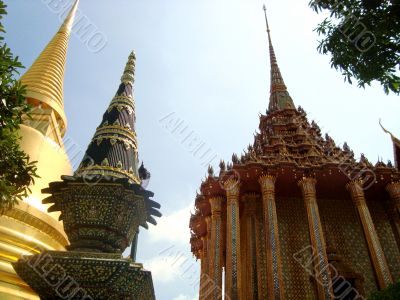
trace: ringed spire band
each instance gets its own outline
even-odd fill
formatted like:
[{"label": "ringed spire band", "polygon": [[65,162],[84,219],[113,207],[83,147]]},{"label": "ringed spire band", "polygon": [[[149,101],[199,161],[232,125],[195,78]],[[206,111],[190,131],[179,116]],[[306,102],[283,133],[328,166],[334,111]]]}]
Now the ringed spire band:
[{"label": "ringed spire band", "polygon": [[64,110],[64,95],[63,91],[64,87],[64,77],[67,54],[67,49],[72,27],[80,1],[76,0],[73,5],[67,17],[56,34],[30,68],[21,78],[22,84],[26,85],[26,96],[29,102],[34,106],[42,105],[45,108],[49,107],[56,112],[56,117],[62,136],[66,133],[67,121]]}]

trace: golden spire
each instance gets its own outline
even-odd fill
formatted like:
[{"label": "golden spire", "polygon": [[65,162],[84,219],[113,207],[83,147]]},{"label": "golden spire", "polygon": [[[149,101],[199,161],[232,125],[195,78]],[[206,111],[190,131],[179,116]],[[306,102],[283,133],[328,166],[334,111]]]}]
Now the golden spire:
[{"label": "golden spire", "polygon": [[68,33],[68,35],[71,31],[74,21],[75,17],[78,7],[80,0],[76,0],[64,22],[59,31],[59,32],[64,31]]},{"label": "golden spire", "polygon": [[27,101],[34,105],[40,105],[44,108],[50,108],[55,112],[55,116],[62,136],[64,135],[66,128],[67,122],[64,110],[63,97],[63,85],[68,43],[72,27],[79,3],[79,0],[76,0],[72,7],[70,12],[59,30],[47,46],[28,70],[21,78],[21,83],[27,86],[26,91]]},{"label": "golden spire", "polygon": [[294,109],[295,107],[293,101],[288,92],[279,68],[276,57],[274,49],[272,42],[265,4],[264,3],[263,8],[265,16],[267,31],[268,35],[270,58],[271,75],[270,92],[270,96],[269,111],[271,112],[276,110],[287,109]]}]

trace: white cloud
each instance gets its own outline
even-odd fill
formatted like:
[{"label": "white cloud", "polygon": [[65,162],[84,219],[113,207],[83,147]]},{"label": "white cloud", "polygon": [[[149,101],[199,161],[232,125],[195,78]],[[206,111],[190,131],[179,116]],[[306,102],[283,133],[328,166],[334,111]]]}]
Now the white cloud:
[{"label": "white cloud", "polygon": [[189,296],[181,294],[179,295],[172,300],[195,300],[198,298],[194,296]]},{"label": "white cloud", "polygon": [[184,281],[187,284],[192,286],[197,287],[198,283],[199,273],[199,266],[197,262],[186,252],[181,251],[179,248],[172,246],[161,253],[156,257],[146,261],[143,264],[146,269],[151,270],[154,281],[157,281],[163,283],[168,283],[180,280]]},{"label": "white cloud", "polygon": [[149,234],[151,241],[155,242],[158,241],[167,241],[173,243],[179,243],[188,245],[190,240],[190,233],[189,224],[190,212],[193,208],[193,204],[190,205],[172,213],[172,214],[164,216],[157,220],[158,224],[157,226],[151,226],[149,230]]},{"label": "white cloud", "polygon": [[165,256],[159,256],[144,262],[143,264],[146,269],[151,270],[152,276],[154,281],[158,281],[164,283],[170,282],[176,280],[176,275],[177,271],[176,269],[176,265],[173,264],[173,260],[171,257]]}]

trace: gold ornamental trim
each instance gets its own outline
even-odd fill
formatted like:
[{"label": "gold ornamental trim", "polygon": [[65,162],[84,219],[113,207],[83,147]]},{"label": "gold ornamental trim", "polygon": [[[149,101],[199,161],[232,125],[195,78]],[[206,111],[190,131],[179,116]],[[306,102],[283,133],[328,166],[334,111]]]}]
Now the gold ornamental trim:
[{"label": "gold ornamental trim", "polygon": [[131,181],[135,183],[140,184],[140,181],[134,174],[119,168],[108,166],[92,165],[94,166],[84,167],[79,169],[78,173],[82,175],[84,172],[84,175],[90,175],[111,176],[115,176],[119,178],[129,177],[130,181]]},{"label": "gold ornamental trim", "polygon": [[126,148],[132,147],[135,150],[137,150],[137,146],[136,143],[131,140],[127,140],[118,136],[110,135],[103,135],[105,136],[100,136],[93,138],[92,142],[96,142],[99,146],[101,144],[103,140],[110,140],[111,144],[113,145],[118,141],[123,142],[126,146]]},{"label": "gold ornamental trim", "polygon": [[393,182],[395,183],[391,183],[386,186],[386,190],[387,190],[393,200],[394,200],[398,203],[400,203],[400,182]]},{"label": "gold ornamental trim", "polygon": [[272,83],[270,91],[271,93],[276,92],[286,92],[287,90],[287,88],[285,84]]},{"label": "gold ornamental trim", "polygon": [[224,184],[224,188],[226,191],[227,196],[228,200],[232,198],[236,198],[239,197],[240,191],[240,181],[236,179],[230,178]]},{"label": "gold ornamental trim", "polygon": [[68,123],[67,124],[67,119],[63,106],[62,106],[51,98],[51,97],[47,96],[44,94],[33,90],[33,88],[31,89],[26,91],[25,97],[31,99],[38,100],[43,103],[44,103],[50,107],[54,110],[57,116],[57,122],[60,128],[60,131],[63,137],[66,130]]},{"label": "gold ornamental trim", "polygon": [[123,104],[119,103],[111,103],[107,110],[109,112],[111,112],[112,109],[116,107],[119,112],[120,112],[124,109],[126,109],[130,115],[134,112],[134,108],[133,110],[132,105]]},{"label": "gold ornamental trim", "polygon": [[267,174],[259,177],[258,181],[261,186],[263,194],[265,192],[274,192],[275,190],[276,176],[268,174]]},{"label": "gold ornamental trim", "polygon": [[220,197],[213,197],[209,199],[209,201],[211,206],[211,210],[212,216],[219,214],[220,216],[222,208],[222,203],[224,200],[224,198]]},{"label": "gold ornamental trim", "polygon": [[356,206],[361,206],[365,204],[365,196],[364,191],[362,186],[363,184],[361,180],[353,180],[355,181],[350,181],[350,182],[346,184],[346,188],[350,193],[352,199]]},{"label": "gold ornamental trim", "polygon": [[[29,286],[14,273],[12,274],[5,272],[0,271],[0,294],[10,295],[14,299],[23,299],[36,300],[40,300],[40,299]],[[10,266],[12,269],[11,265]]]},{"label": "gold ornamental trim", "polygon": [[98,127],[95,134],[95,137],[100,134],[106,134],[115,133],[125,135],[129,138],[134,139],[136,139],[136,135],[135,132],[128,128],[121,125],[105,125],[107,126]]},{"label": "gold ornamental trim", "polygon": [[68,240],[64,232],[61,224],[49,216],[26,203],[21,202],[15,207],[5,212],[4,215],[26,224],[43,232],[51,237],[59,243],[64,246],[69,244]]},{"label": "gold ornamental trim", "polygon": [[312,200],[316,199],[316,185],[317,181],[315,178],[309,177],[305,177],[298,181],[298,185],[301,189],[305,200]]},{"label": "gold ornamental trim", "polygon": [[133,97],[127,96],[121,96],[117,95],[112,99],[110,107],[112,105],[121,104],[125,104],[131,106],[133,109],[135,101]]}]

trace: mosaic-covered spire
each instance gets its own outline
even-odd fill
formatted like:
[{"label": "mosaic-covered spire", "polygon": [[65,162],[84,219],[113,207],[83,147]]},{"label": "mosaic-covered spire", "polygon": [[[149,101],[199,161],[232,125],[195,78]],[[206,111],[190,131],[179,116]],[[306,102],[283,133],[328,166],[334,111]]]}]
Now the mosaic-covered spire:
[{"label": "mosaic-covered spire", "polygon": [[26,91],[26,97],[35,102],[39,101],[41,105],[50,107],[56,112],[56,119],[60,128],[61,134],[64,135],[66,128],[66,118],[64,110],[63,95],[64,76],[66,61],[68,44],[74,19],[79,5],[79,0],[76,0],[64,22],[56,34],[36,60],[21,78],[21,82],[27,86]]},{"label": "mosaic-covered spire", "polygon": [[263,7],[265,15],[266,24],[268,36],[269,44],[270,60],[271,72],[270,95],[269,108],[269,112],[290,108],[294,109],[295,107],[293,101],[288,92],[279,68],[276,57],[272,42],[265,4]]},{"label": "mosaic-covered spire", "polygon": [[103,116],[103,120],[97,129],[95,134],[87,150],[84,158],[80,166],[76,172],[77,175],[94,176],[108,176],[116,178],[127,178],[130,182],[140,183],[140,179],[138,173],[138,157],[137,140],[135,130],[135,110],[133,94],[133,87],[135,71],[135,54],[133,51],[130,55],[121,79],[121,83],[117,92]]}]

